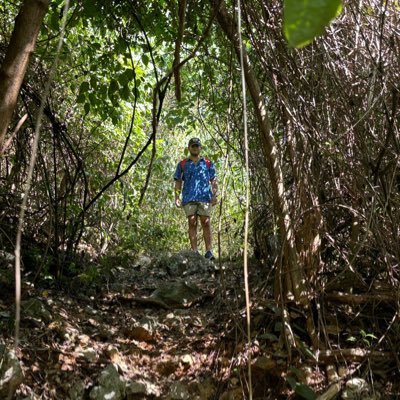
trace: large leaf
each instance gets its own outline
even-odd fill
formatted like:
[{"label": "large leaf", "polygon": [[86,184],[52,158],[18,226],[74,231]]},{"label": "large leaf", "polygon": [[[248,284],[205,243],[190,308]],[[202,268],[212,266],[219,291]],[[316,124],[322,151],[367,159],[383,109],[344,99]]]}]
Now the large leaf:
[{"label": "large leaf", "polygon": [[317,396],[313,390],[307,385],[298,383],[296,386],[295,391],[296,394],[307,400],[314,400],[318,397]]},{"label": "large leaf", "polygon": [[295,378],[290,376],[286,377],[286,380],[297,395],[307,400],[314,400],[318,397],[315,393],[308,385],[297,382]]},{"label": "large leaf", "polygon": [[325,28],[330,22],[334,18],[339,15],[342,10],[342,0],[285,0],[284,5],[284,33],[290,46],[300,48],[308,44],[316,37],[323,34]]}]

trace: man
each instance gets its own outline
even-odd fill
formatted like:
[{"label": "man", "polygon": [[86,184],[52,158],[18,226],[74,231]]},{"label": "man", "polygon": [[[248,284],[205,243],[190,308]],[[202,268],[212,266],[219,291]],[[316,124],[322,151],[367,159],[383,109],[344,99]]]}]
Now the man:
[{"label": "man", "polygon": [[[212,244],[211,222],[210,218],[211,212],[211,207],[217,203],[217,180],[215,174],[215,168],[212,162],[205,158],[200,156],[201,148],[201,143],[199,138],[190,138],[188,145],[190,157],[178,163],[174,177],[175,183],[175,203],[178,208],[182,206],[188,219],[189,233],[189,238],[192,250],[198,253],[197,244],[197,229],[198,220],[199,218],[202,226],[206,250],[205,257],[213,261]],[[182,200],[180,196],[182,190]]]}]

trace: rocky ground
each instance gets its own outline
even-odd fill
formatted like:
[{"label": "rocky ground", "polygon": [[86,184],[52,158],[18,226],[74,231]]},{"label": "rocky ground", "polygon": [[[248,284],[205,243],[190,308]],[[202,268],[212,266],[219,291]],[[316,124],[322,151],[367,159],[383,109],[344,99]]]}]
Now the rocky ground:
[{"label": "rocky ground", "polygon": [[[261,300],[271,298],[267,278],[260,267],[252,268],[252,284],[259,291],[252,296],[252,327],[254,335],[251,350],[246,346],[244,297],[241,264],[232,262],[213,263],[191,252],[183,252],[154,259],[142,255],[124,267],[114,266],[100,284],[86,283],[82,277],[70,283],[69,289],[30,284],[28,279],[24,280],[20,342],[16,355],[12,350],[14,295],[4,273],[0,284],[3,288],[0,293],[0,376],[0,399],[6,398],[11,387],[15,399],[126,400],[140,399],[197,400],[237,400],[247,398],[247,360],[251,352],[254,399],[317,398],[309,388],[326,393],[326,373],[314,365],[307,364],[299,357],[293,357],[288,374],[288,356],[279,337],[280,325],[279,311],[273,301]],[[343,381],[336,391],[343,398],[376,399],[385,397],[377,395],[364,378],[355,378]]]},{"label": "rocky ground", "polygon": [[[183,399],[242,398],[243,389],[240,374],[233,371],[244,361],[243,343],[240,350],[243,360],[236,365],[232,360],[232,352],[237,351],[229,335],[233,328],[224,326],[234,309],[240,306],[242,295],[234,289],[241,280],[241,268],[233,264],[224,264],[223,268],[230,268],[229,282],[223,282],[217,265],[190,251],[154,259],[145,256],[139,257],[127,268],[114,268],[102,287],[89,285],[76,281],[69,290],[36,287],[25,282],[23,298],[20,343],[16,357],[8,360],[12,346],[13,322],[13,293],[9,291],[8,296],[0,295],[0,328],[4,338],[2,348],[4,364],[13,365],[13,387],[17,387],[15,399]],[[2,396],[6,393],[7,382],[3,379]],[[244,333],[237,333],[236,338],[242,337]],[[237,315],[240,325],[242,316]],[[225,286],[231,287],[223,292]]]}]

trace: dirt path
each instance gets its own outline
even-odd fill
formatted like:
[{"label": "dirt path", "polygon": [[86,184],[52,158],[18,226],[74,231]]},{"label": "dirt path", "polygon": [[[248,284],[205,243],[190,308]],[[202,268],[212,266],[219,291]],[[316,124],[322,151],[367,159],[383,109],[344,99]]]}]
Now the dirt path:
[{"label": "dirt path", "polygon": [[[61,288],[44,281],[33,285],[25,275],[24,280],[20,344],[15,361],[23,369],[15,400],[146,400],[150,399],[181,400],[242,400],[248,398],[247,361],[251,351],[252,359],[253,400],[312,398],[330,389],[323,362],[315,364],[305,333],[305,320],[303,311],[294,304],[289,308],[292,325],[300,346],[289,355],[281,334],[282,324],[280,310],[273,300],[270,281],[267,285],[266,267],[251,266],[251,299],[252,347],[247,348],[243,283],[241,261],[222,263],[224,273],[215,270],[215,265],[192,253],[180,253],[154,260],[146,257],[120,265],[116,261],[94,281],[83,275],[64,282]],[[340,381],[342,398],[378,399],[398,398],[398,374],[394,359],[376,351],[367,364],[363,358],[343,362],[336,360],[341,372],[346,373]],[[7,369],[7,357],[3,357],[4,349],[13,349],[14,296],[11,277],[6,277],[0,267],[0,399],[5,398],[3,378]],[[355,321],[357,309],[326,302],[324,306],[325,328],[328,334],[344,336],[338,344],[344,353],[354,347],[360,354],[368,349],[365,339],[356,347],[346,339],[350,333],[356,336],[362,327],[347,324],[349,320]],[[393,310],[383,304],[379,311],[382,321],[391,317]],[[379,371],[373,387],[366,380],[364,371]]]},{"label": "dirt path", "polygon": [[[25,288],[21,334],[21,344],[18,356],[22,363],[24,374],[24,381],[17,391],[17,399],[106,399],[107,385],[119,386],[111,380],[115,378],[122,382],[121,390],[112,399],[243,399],[240,372],[234,373],[235,364],[232,357],[243,349],[241,333],[226,324],[232,324],[232,309],[239,310],[235,303],[240,300],[241,268],[232,264],[223,266],[231,271],[223,280],[212,264],[189,259],[188,264],[179,259],[177,264],[170,257],[156,263],[144,258],[143,265],[137,263],[128,268],[114,268],[102,287],[73,283],[69,293],[55,289]],[[185,282],[185,287],[196,289],[196,295],[183,305],[161,306],[156,302],[147,302],[148,297],[161,287],[171,287],[178,282]],[[0,305],[5,310],[13,305],[4,301]],[[11,342],[12,329],[9,325],[7,342]],[[2,319],[1,331],[6,328]]]}]

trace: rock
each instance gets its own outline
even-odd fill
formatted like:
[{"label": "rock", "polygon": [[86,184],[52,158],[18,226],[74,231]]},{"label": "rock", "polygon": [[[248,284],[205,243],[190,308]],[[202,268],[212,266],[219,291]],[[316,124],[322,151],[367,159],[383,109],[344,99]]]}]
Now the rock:
[{"label": "rock", "polygon": [[152,261],[152,259],[148,256],[144,254],[143,254],[141,255],[140,255],[136,258],[134,263],[133,266],[134,269],[138,269],[139,270],[143,268],[146,268],[151,265]]},{"label": "rock", "polygon": [[13,351],[9,351],[4,345],[0,345],[0,399],[6,399],[10,393],[14,394],[16,390],[23,381],[23,376],[22,369],[20,363],[18,359]]},{"label": "rock", "polygon": [[177,281],[175,282],[169,282],[164,284],[154,291],[150,297],[151,298],[160,301],[165,304],[169,307],[181,308],[182,307],[190,307],[194,303],[202,298],[203,293],[196,285],[182,281]]},{"label": "rock", "polygon": [[276,368],[277,365],[275,360],[272,359],[268,357],[263,356],[259,356],[253,363],[253,369],[258,369],[264,371],[269,371]]},{"label": "rock", "polygon": [[214,399],[216,391],[216,384],[212,378],[208,377],[201,382],[195,382],[190,385],[190,391],[191,393],[195,393],[193,397],[193,400],[209,400]]},{"label": "rock", "polygon": [[139,341],[150,342],[154,341],[156,332],[159,327],[160,329],[160,324],[153,318],[144,317],[140,321],[136,322],[134,326],[125,328],[123,332],[126,336],[132,339]]},{"label": "rock", "polygon": [[25,317],[31,318],[37,320],[43,321],[45,323],[49,323],[53,319],[51,314],[40,300],[36,298],[32,298],[21,302],[21,306],[22,314]]},{"label": "rock", "polygon": [[135,400],[147,398],[147,396],[154,397],[159,397],[161,393],[160,389],[154,384],[145,380],[139,379],[135,379],[127,382],[126,387],[126,392],[127,400]]},{"label": "rock", "polygon": [[364,379],[360,378],[353,378],[346,382],[346,388],[347,388],[354,391],[360,391],[369,390],[369,385]]},{"label": "rock", "polygon": [[154,338],[150,331],[149,331],[145,328],[141,326],[137,326],[130,329],[128,329],[124,330],[124,334],[130,338],[131,339],[144,342],[150,342],[154,341]]},{"label": "rock", "polygon": [[193,365],[194,361],[195,361],[192,355],[190,354],[185,354],[181,356],[181,362],[184,364]]},{"label": "rock", "polygon": [[172,359],[162,361],[157,364],[156,369],[157,373],[162,376],[167,377],[173,374],[179,367],[179,362],[176,361]]},{"label": "rock", "polygon": [[349,400],[363,400],[372,399],[369,395],[370,391],[370,387],[368,383],[364,379],[360,378],[353,378],[346,382],[345,388],[342,394],[342,399]]},{"label": "rock", "polygon": [[225,392],[224,392],[219,399],[220,400],[241,400],[245,397],[243,397],[243,392],[242,388],[239,387]]},{"label": "rock", "polygon": [[112,363],[117,364],[121,362],[121,357],[119,352],[117,348],[111,345],[109,345],[106,350],[106,354]]},{"label": "rock", "polygon": [[167,399],[170,400],[187,400],[191,398],[189,391],[187,386],[181,382],[173,382],[170,388],[170,390]]},{"label": "rock", "polygon": [[89,397],[93,400],[121,400],[125,398],[126,385],[125,381],[120,376],[116,368],[113,364],[110,364],[102,371],[98,379],[99,385],[94,387],[91,391]]},{"label": "rock", "polygon": [[74,327],[67,321],[63,320],[57,320],[52,322],[48,325],[48,329],[53,331],[62,339],[66,341],[69,341],[74,342],[79,335],[79,331]]},{"label": "rock", "polygon": [[129,399],[130,395],[134,395],[147,394],[147,389],[146,384],[145,384],[141,382],[133,381],[129,383],[126,388],[126,393]]},{"label": "rock", "polygon": [[211,262],[203,257],[199,254],[192,251],[182,251],[169,256],[164,256],[158,259],[155,263],[155,268],[161,270],[165,270],[170,276],[175,277],[181,277],[187,275],[202,273],[209,271],[212,266]]},{"label": "rock", "polygon": [[85,359],[89,362],[95,362],[97,358],[97,353],[95,349],[91,348],[87,348],[85,349],[81,349],[79,353],[79,356]]},{"label": "rock", "polygon": [[85,387],[86,387],[84,382],[80,380],[81,381],[74,382],[73,386],[70,389],[68,393],[68,400],[83,400],[85,395]]}]

